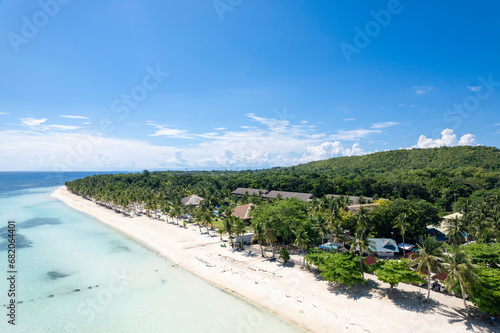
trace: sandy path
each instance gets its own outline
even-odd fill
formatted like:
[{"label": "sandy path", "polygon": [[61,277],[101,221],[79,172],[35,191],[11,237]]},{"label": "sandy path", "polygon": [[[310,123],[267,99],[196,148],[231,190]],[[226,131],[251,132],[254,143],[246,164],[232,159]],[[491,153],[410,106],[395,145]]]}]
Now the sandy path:
[{"label": "sandy path", "polygon": [[[142,216],[131,218],[97,205],[61,188],[55,191],[52,195],[71,207],[81,211],[141,242],[176,264],[217,286],[261,306],[286,319],[314,332],[412,332],[491,332],[487,321],[474,317],[468,321],[464,320],[462,313],[463,303],[461,299],[434,292],[430,296],[435,301],[428,305],[421,302],[418,295],[425,295],[425,290],[411,285],[399,285],[397,290],[392,294],[387,293],[388,285],[382,284],[369,276],[370,282],[365,286],[353,289],[346,289],[339,287],[330,287],[327,282],[317,280],[313,274],[297,267],[284,267],[280,264],[263,259],[257,247],[250,254],[220,247],[219,235],[215,233],[211,236],[201,235],[197,226],[183,227]],[[259,311],[248,314],[246,323],[242,323],[241,332],[257,331],[266,332],[265,328],[259,326]]]}]

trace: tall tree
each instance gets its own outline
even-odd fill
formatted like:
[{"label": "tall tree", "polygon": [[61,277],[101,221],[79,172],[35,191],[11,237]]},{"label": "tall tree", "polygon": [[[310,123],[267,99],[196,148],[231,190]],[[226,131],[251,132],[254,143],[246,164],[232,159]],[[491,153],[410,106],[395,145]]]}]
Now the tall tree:
[{"label": "tall tree", "polygon": [[401,213],[395,222],[395,226],[400,229],[403,243],[403,253],[405,256],[405,233],[409,225],[407,221],[407,214],[405,213]]},{"label": "tall tree", "polygon": [[428,277],[428,293],[426,301],[429,301],[430,297],[431,283],[431,272],[438,273],[442,270],[442,262],[443,252],[441,246],[442,243],[436,240],[435,237],[426,236],[425,238],[420,237],[420,244],[417,244],[418,248],[417,257],[413,261],[411,265],[417,265],[417,272],[424,275],[424,270],[427,269]]},{"label": "tall tree", "polygon": [[459,246],[454,245],[449,252],[450,256],[443,256],[444,264],[443,264],[445,271],[448,275],[444,282],[450,292],[457,284],[459,284],[466,312],[466,316],[469,316],[469,309],[468,309],[465,296],[466,292],[472,295],[475,288],[479,287],[480,283],[478,278],[474,272],[474,267],[471,261],[467,256],[467,255]]},{"label": "tall tree", "polygon": [[261,252],[261,256],[264,257],[265,257],[262,245],[262,242],[266,241],[265,240],[265,236],[263,223],[259,223],[261,222],[253,224],[253,226],[254,234],[253,239],[257,241],[259,244]]},{"label": "tall tree", "polygon": [[446,227],[446,234],[449,240],[452,244],[457,245],[464,242],[466,233],[465,230],[465,225],[462,219],[457,217],[455,217],[449,221],[449,225],[447,226]]},{"label": "tall tree", "polygon": [[306,232],[302,229],[299,229],[295,231],[295,240],[294,244],[297,248],[301,249],[303,258],[303,267],[305,264],[305,253],[304,253],[307,248],[310,241]]},{"label": "tall tree", "polygon": [[363,280],[364,278],[364,273],[362,259],[362,254],[366,252],[371,252],[370,246],[373,242],[368,239],[368,236],[365,229],[358,229],[355,234],[353,239],[350,244],[350,252],[352,253],[356,251],[359,251],[358,255],[359,257],[359,263],[362,276]]}]

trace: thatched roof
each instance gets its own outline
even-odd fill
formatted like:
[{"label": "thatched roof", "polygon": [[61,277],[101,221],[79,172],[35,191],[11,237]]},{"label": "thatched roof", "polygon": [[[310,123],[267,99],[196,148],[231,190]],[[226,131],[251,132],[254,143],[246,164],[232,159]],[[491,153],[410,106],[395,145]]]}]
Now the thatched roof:
[{"label": "thatched roof", "polygon": [[291,198],[295,197],[296,198],[302,201],[308,202],[312,200],[314,197],[314,195],[309,193],[290,192],[286,191],[271,191],[264,197],[271,198],[276,198],[279,196],[284,199]]},{"label": "thatched roof", "polygon": [[270,192],[267,190],[258,189],[246,188],[242,188],[240,187],[230,193],[233,195],[238,196],[242,196],[246,194],[247,194],[250,196],[254,195],[254,194],[258,196],[265,196],[265,195]]},{"label": "thatched roof", "polygon": [[245,205],[239,206],[237,207],[232,210],[232,215],[238,218],[242,219],[247,220],[251,219],[251,210],[257,205],[250,203]]},{"label": "thatched roof", "polygon": [[187,206],[188,205],[199,206],[199,205],[203,199],[203,198],[193,194],[193,195],[188,196],[181,199],[181,203]]}]

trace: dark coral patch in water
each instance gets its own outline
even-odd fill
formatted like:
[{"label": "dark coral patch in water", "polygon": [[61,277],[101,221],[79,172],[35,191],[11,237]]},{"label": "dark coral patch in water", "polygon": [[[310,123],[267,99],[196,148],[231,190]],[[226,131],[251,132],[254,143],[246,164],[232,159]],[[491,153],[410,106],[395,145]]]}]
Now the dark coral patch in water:
[{"label": "dark coral patch in water", "polygon": [[56,225],[61,224],[61,222],[59,218],[49,218],[46,217],[42,218],[34,218],[18,224],[19,229],[30,228],[34,228],[43,225]]},{"label": "dark coral patch in water", "polygon": [[54,271],[49,271],[48,273],[47,271],[47,275],[50,279],[54,280],[67,277],[71,275],[67,274],[65,274],[60,272]]},{"label": "dark coral patch in water", "polygon": [[[16,233],[15,235],[15,239],[16,249],[32,247],[32,243],[28,238],[23,235]],[[9,244],[8,240],[0,244],[0,251],[7,251]],[[0,229],[0,238],[7,239],[8,239],[9,233],[6,231],[2,232]]]}]

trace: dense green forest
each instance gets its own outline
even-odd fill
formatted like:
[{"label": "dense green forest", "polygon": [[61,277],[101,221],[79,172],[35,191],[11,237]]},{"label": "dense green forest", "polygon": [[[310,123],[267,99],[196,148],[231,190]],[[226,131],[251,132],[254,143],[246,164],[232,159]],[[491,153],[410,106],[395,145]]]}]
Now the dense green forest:
[{"label": "dense green forest", "polygon": [[[364,156],[333,158],[292,167],[261,170],[196,172],[150,172],[146,170],[142,173],[93,176],[67,183],[68,189],[94,199],[109,202],[125,208],[141,203],[149,210],[167,209],[186,195],[195,194],[207,199],[204,205],[229,209],[235,205],[250,202],[259,204],[264,201],[260,198],[252,197],[234,198],[229,193],[238,187],[313,193],[319,200],[327,194],[358,195],[390,199],[389,204],[369,212],[361,212],[362,218],[353,214],[342,217],[342,227],[353,232],[361,220],[372,236],[401,238],[401,233],[392,222],[401,214],[406,214],[409,225],[406,234],[409,240],[415,240],[427,226],[438,223],[441,216],[456,211],[481,214],[491,215],[495,200],[500,194],[500,150],[496,148],[479,146],[475,147],[463,147],[403,150],[376,153]],[[497,232],[489,227],[480,227],[483,231],[476,236],[490,239]],[[320,203],[314,202],[307,206],[329,206],[327,202]]]},{"label": "dense green forest", "polygon": [[[273,259],[278,252],[287,261],[289,248],[299,249],[305,257],[305,250],[330,240],[337,243],[347,241],[346,235],[351,234],[353,243],[350,248],[369,249],[368,237],[393,237],[397,242],[418,243],[419,251],[414,263],[380,264],[373,270],[382,281],[395,285],[401,282],[421,281],[420,277],[409,271],[411,265],[418,264],[417,271],[446,272],[450,277],[446,283],[449,291],[460,295],[471,294],[474,302],[485,312],[500,313],[500,307],[496,302],[500,294],[499,280],[500,254],[497,241],[500,237],[500,149],[481,146],[389,151],[357,157],[342,157],[285,168],[280,167],[263,170],[197,172],[149,172],[93,176],[65,183],[70,191],[120,212],[131,215],[144,211],[155,219],[159,216],[179,223],[180,217],[191,216],[201,231],[203,226],[208,234],[215,224],[221,236],[225,233],[233,239],[251,229],[264,257],[264,246],[270,248]],[[347,284],[365,282],[363,274],[365,267],[359,255],[311,251],[305,258],[320,268],[325,279]],[[230,193],[238,187],[312,193],[317,197],[311,202],[304,202],[297,199],[272,199],[246,195],[237,198]],[[447,256],[442,253],[443,244],[431,237],[420,238],[429,225],[439,225],[442,216],[452,212],[461,212],[464,216],[451,220],[446,230],[450,245]],[[372,210],[349,210],[349,198],[345,196],[327,198],[326,194],[354,195],[373,197],[379,205]],[[257,204],[252,210],[252,223],[231,216],[232,208],[247,203]],[[204,198],[198,207],[182,205],[181,198],[193,193]],[[467,274],[472,279],[466,282],[461,274]],[[427,282],[430,294],[430,277]],[[390,200],[376,200],[383,197]],[[433,265],[442,261],[442,265]]]}]

